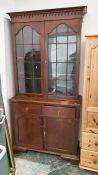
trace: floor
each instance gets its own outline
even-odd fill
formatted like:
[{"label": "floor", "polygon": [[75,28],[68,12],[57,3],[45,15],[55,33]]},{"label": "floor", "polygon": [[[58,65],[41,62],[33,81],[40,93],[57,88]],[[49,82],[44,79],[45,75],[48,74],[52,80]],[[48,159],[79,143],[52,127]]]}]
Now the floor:
[{"label": "floor", "polygon": [[15,175],[98,175],[98,173],[91,172],[89,171],[81,170],[76,166],[71,165],[70,162],[67,161],[63,159],[59,156],[57,156],[41,153],[33,152],[29,151],[25,153],[19,153],[15,154],[16,171]]}]

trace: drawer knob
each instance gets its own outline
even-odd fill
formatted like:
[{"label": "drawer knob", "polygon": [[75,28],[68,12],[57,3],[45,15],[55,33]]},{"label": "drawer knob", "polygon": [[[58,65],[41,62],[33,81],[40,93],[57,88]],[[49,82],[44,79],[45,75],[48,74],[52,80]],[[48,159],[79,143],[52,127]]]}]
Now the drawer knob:
[{"label": "drawer knob", "polygon": [[93,162],[95,165],[97,163],[96,159],[94,159]]},{"label": "drawer knob", "polygon": [[28,111],[30,109],[27,107],[26,106],[25,111]]},{"label": "drawer knob", "polygon": [[98,142],[95,142],[95,146],[98,146]]}]

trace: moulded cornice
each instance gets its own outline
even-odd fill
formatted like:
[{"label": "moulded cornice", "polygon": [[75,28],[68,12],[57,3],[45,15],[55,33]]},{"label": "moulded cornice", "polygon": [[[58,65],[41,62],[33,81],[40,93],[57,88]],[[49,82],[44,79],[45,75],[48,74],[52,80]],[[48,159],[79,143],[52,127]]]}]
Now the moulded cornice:
[{"label": "moulded cornice", "polygon": [[68,18],[81,18],[87,11],[87,7],[85,6],[82,6],[78,7],[73,7],[65,8],[51,9],[43,10],[29,11],[17,12],[7,13],[11,18],[12,23],[15,22],[22,22],[22,19],[24,22],[27,18],[27,22],[29,18],[30,21],[37,20],[35,21],[41,20],[39,21],[47,20],[51,20],[52,17],[53,21],[55,17],[59,19]]}]

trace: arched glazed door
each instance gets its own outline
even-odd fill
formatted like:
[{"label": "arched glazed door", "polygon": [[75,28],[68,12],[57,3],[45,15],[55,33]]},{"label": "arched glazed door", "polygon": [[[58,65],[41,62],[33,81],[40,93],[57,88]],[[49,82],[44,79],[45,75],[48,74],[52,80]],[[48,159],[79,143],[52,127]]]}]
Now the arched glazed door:
[{"label": "arched glazed door", "polygon": [[40,29],[39,31],[39,23],[26,23],[26,25],[24,24],[20,24],[20,25],[17,29],[15,36],[15,41],[16,41],[15,45],[16,57],[16,63],[17,79],[16,77],[17,85],[17,90],[19,94],[27,94],[25,93],[36,95],[42,96],[43,86],[43,73],[42,69],[43,59],[43,40],[42,35],[44,31],[43,26],[43,25],[41,22]]},{"label": "arched glazed door", "polygon": [[47,44],[46,57],[47,76],[46,80],[47,94],[49,98],[51,98],[62,97],[60,98],[71,97],[76,96],[77,83],[78,79],[78,74],[76,74],[76,70],[78,69],[78,57],[79,53],[78,49],[79,45],[79,33],[76,26],[74,25],[73,24],[73,28],[70,23],[66,24],[64,20],[61,21],[47,22],[45,27],[46,41],[45,43]]}]

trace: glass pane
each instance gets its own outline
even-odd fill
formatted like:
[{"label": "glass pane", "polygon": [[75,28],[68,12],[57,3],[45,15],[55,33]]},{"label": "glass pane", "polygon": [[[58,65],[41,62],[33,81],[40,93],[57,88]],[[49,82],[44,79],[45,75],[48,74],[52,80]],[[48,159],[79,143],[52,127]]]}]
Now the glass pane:
[{"label": "glass pane", "polygon": [[48,58],[50,62],[56,62],[56,44],[49,44],[48,47]]},{"label": "glass pane", "polygon": [[23,28],[23,36],[24,44],[32,44],[32,28],[29,26],[27,26]]},{"label": "glass pane", "polygon": [[56,79],[55,78],[53,79],[49,79],[48,82],[48,94],[51,95],[56,95]]},{"label": "glass pane", "polygon": [[57,29],[57,43],[67,43],[67,26],[64,24],[62,24],[58,26]]},{"label": "glass pane", "polygon": [[30,62],[25,62],[24,65],[25,76],[27,77],[28,74],[33,74],[33,64]]},{"label": "glass pane", "polygon": [[57,61],[60,62],[66,62],[67,60],[67,44],[57,44]]},{"label": "glass pane", "polygon": [[32,93],[33,91],[33,79],[27,79],[26,77],[25,81],[26,93]]},{"label": "glass pane", "polygon": [[57,78],[60,79],[64,80],[66,77],[66,70],[67,64],[65,63],[57,63]]},{"label": "glass pane", "polygon": [[37,61],[39,62],[41,58],[40,57],[40,45],[33,45],[33,58],[34,62]]},{"label": "glass pane", "polygon": [[20,61],[22,60],[23,62],[23,45],[16,45],[16,50],[17,60],[21,60]]},{"label": "glass pane", "polygon": [[33,78],[34,77],[33,72],[25,72],[25,78]]},{"label": "glass pane", "polygon": [[51,79],[56,78],[56,63],[53,63],[49,62],[48,65],[48,78]]},{"label": "glass pane", "polygon": [[16,38],[16,44],[23,44],[23,37],[22,30],[21,30],[17,33]]},{"label": "glass pane", "polygon": [[18,77],[19,87],[19,93],[25,93],[25,78]]},{"label": "glass pane", "polygon": [[68,35],[76,35],[76,33],[70,28],[68,28]]},{"label": "glass pane", "polygon": [[17,62],[17,64],[18,74],[24,74],[24,62]]},{"label": "glass pane", "polygon": [[71,81],[67,81],[67,96],[73,96],[74,88],[74,81],[72,79]]},{"label": "glass pane", "polygon": [[34,93],[40,93],[41,91],[41,80],[39,79],[34,79]]},{"label": "glass pane", "polygon": [[68,44],[68,61],[71,62],[75,61],[76,55],[76,44]]},{"label": "glass pane", "polygon": [[67,36],[61,35],[63,36],[59,35],[57,37],[57,43],[67,43]]},{"label": "glass pane", "polygon": [[72,36],[68,36],[68,43],[76,42],[76,35],[70,35]]},{"label": "glass pane", "polygon": [[48,43],[56,43],[56,29],[54,29],[48,36]]},{"label": "glass pane", "polygon": [[66,81],[57,80],[57,95],[66,95]]},{"label": "glass pane", "polygon": [[75,64],[73,63],[69,63],[68,66],[67,76],[67,80],[73,80],[75,76]]},{"label": "glass pane", "polygon": [[40,37],[39,33],[37,33],[34,29],[33,31],[33,44],[39,44],[40,42]]},{"label": "glass pane", "polygon": [[32,46],[33,45],[24,45],[24,60],[30,61],[28,60],[31,59],[33,57]]},{"label": "glass pane", "polygon": [[62,35],[66,33],[67,36],[67,26],[64,24],[60,24],[57,28],[57,34],[62,34]]},{"label": "glass pane", "polygon": [[34,78],[40,78],[41,76],[41,67],[40,63],[34,63]]}]

